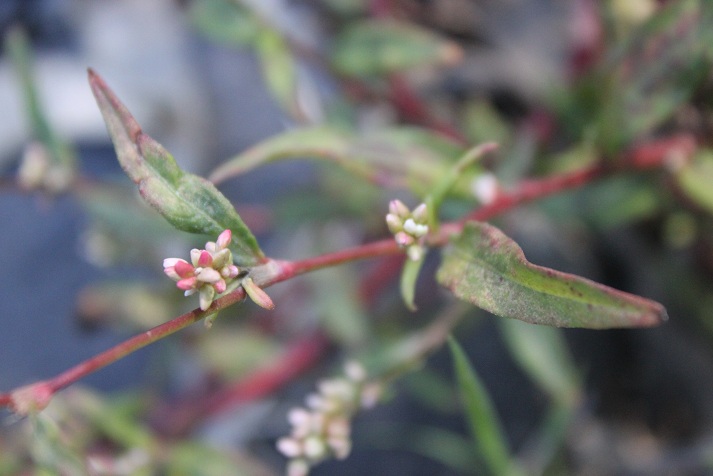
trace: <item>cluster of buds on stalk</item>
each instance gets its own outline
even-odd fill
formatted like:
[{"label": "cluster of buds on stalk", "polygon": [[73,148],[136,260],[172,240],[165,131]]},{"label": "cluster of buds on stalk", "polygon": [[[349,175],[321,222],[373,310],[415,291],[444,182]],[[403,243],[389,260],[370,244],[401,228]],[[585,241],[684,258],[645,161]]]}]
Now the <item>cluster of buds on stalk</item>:
[{"label": "cluster of buds on stalk", "polygon": [[406,249],[409,258],[413,261],[419,261],[424,255],[424,246],[425,238],[429,230],[427,223],[428,218],[427,207],[423,202],[412,211],[404,204],[399,200],[392,200],[389,204],[389,212],[386,216],[386,222],[389,229],[394,236],[395,240],[400,247]]},{"label": "cluster of buds on stalk", "polygon": [[199,296],[200,308],[205,311],[209,308],[216,295],[225,292],[228,284],[238,276],[240,272],[239,268],[233,264],[232,254],[228,247],[232,238],[231,230],[225,230],[219,236],[216,242],[207,242],[204,249],[192,249],[190,253],[191,262],[176,258],[168,258],[163,261],[164,273],[175,281],[178,288],[184,291],[185,297],[198,292]]},{"label": "cluster of buds on stalk", "polygon": [[345,459],[351,451],[351,419],[360,408],[370,408],[375,405],[381,392],[381,385],[368,382],[366,372],[358,362],[348,362],[345,366],[345,376],[321,381],[318,385],[319,392],[308,395],[306,399],[306,408],[292,408],[287,417],[293,428],[289,437],[280,438],[277,442],[277,449],[290,460],[287,467],[287,476],[304,476],[308,474],[311,467],[328,458]]}]

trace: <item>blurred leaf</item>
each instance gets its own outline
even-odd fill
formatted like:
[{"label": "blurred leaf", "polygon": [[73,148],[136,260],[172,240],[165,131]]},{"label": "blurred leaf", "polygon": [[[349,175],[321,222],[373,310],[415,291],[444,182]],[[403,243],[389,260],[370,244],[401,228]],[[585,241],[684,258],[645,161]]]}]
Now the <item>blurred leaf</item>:
[{"label": "blurred leaf", "polygon": [[230,247],[238,265],[248,266],[258,264],[264,257],[255,238],[227,199],[208,181],[195,175],[183,172],[169,153],[158,143],[143,132],[134,118],[99,76],[90,70],[89,75],[90,84],[111,136],[120,162],[127,175],[138,185],[141,196],[177,229],[194,233],[201,233],[217,237],[224,229],[232,230],[232,243]]},{"label": "blurred leaf", "polygon": [[225,452],[190,442],[179,442],[170,448],[170,454],[162,471],[157,473],[169,476],[181,476],[185,475],[200,476],[221,476],[225,475],[244,476],[272,476],[274,473],[256,461],[238,453]]},{"label": "blurred leaf", "polygon": [[229,45],[246,45],[254,41],[263,27],[253,13],[243,5],[237,2],[228,0],[195,0],[190,3],[189,12],[190,20],[196,28],[212,40]]},{"label": "blurred leaf", "polygon": [[60,138],[50,124],[45,114],[38,94],[32,69],[32,52],[26,34],[21,28],[15,27],[9,31],[6,40],[6,48],[8,55],[11,59],[16,70],[24,92],[26,107],[28,111],[34,138],[40,142],[48,152],[51,160],[50,169],[54,169],[55,174],[66,174],[66,180],[70,180],[76,168],[76,160],[74,152],[71,147]]},{"label": "blurred leaf", "polygon": [[574,363],[560,329],[543,326],[536,326],[513,319],[499,319],[498,323],[510,353],[519,365],[534,381],[537,385],[559,403],[571,406],[579,397],[580,391],[579,378]]},{"label": "blurred leaf", "polygon": [[353,23],[337,35],[331,54],[331,61],[337,71],[350,76],[376,76],[405,70],[418,66],[438,64],[452,64],[458,61],[462,54],[458,46],[436,35],[431,31],[412,24],[388,20],[369,20]]},{"label": "blurred leaf", "polygon": [[448,342],[454,364],[454,369],[460,391],[461,398],[468,421],[469,427],[478,449],[484,459],[491,474],[498,475],[510,475],[519,474],[518,470],[511,460],[509,448],[497,414],[485,387],[481,382],[465,353],[455,339],[449,337]]},{"label": "blurred leaf", "polygon": [[438,281],[458,297],[499,316],[517,319],[534,324],[541,324],[562,327],[608,328],[617,327],[643,327],[656,325],[667,319],[666,311],[659,303],[619,291],[580,277],[531,264],[526,259],[520,247],[497,228],[486,223],[468,222],[460,235],[444,251],[444,261],[437,274]]},{"label": "blurred leaf", "polygon": [[272,94],[282,107],[296,117],[300,117],[297,95],[297,77],[295,61],[287,44],[278,31],[266,28],[260,32],[255,42],[256,50],[260,59],[262,70],[267,86]]},{"label": "blurred leaf", "polygon": [[328,334],[335,340],[348,347],[354,347],[365,343],[369,334],[368,319],[355,291],[358,287],[353,271],[348,267],[334,267],[310,274],[314,289],[315,309]]},{"label": "blurred leaf", "polygon": [[676,178],[679,186],[685,193],[687,197],[696,203],[696,204],[713,215],[713,150],[707,149],[698,153],[691,161],[687,163],[676,172]]},{"label": "blurred leaf", "polygon": [[91,285],[82,289],[77,300],[77,313],[83,324],[89,326],[109,324],[107,325],[145,329],[149,329],[167,321],[173,316],[174,310],[167,300],[162,299],[160,291],[142,283],[111,282],[98,285]]},{"label": "blurred leaf", "polygon": [[457,396],[451,384],[439,370],[434,370],[426,366],[416,372],[407,374],[402,378],[404,386],[411,395],[422,405],[430,409],[446,414],[452,414],[457,411],[456,406]]},{"label": "blurred leaf", "polygon": [[440,179],[426,197],[425,202],[428,206],[429,220],[429,225],[432,231],[438,230],[438,212],[443,201],[459,180],[465,175],[468,170],[475,169],[475,164],[486,154],[498,148],[496,144],[491,142],[478,145],[467,151]]},{"label": "blurred leaf", "polygon": [[47,412],[31,415],[32,425],[31,455],[37,474],[55,475],[60,474],[84,474],[83,458],[78,452],[77,448],[73,448],[69,442],[64,440],[61,429],[53,419],[47,415]]},{"label": "blurred leaf", "polygon": [[512,132],[511,127],[487,101],[483,100],[479,100],[471,102],[466,105],[464,125],[466,132],[471,143],[478,144],[485,142],[494,142],[503,145],[511,143]]},{"label": "blurred leaf", "polygon": [[216,372],[227,381],[232,380],[252,370],[270,358],[278,350],[274,341],[264,334],[250,329],[220,324],[219,332],[207,332],[200,335],[197,352],[200,359],[211,372]]},{"label": "blurred leaf", "polygon": [[471,441],[457,433],[439,428],[427,426],[405,425],[390,421],[373,421],[364,430],[364,437],[371,446],[381,451],[386,450],[406,450],[431,459],[438,462],[460,474],[479,474],[482,466],[474,455]]},{"label": "blurred leaf", "polygon": [[[429,131],[416,128],[400,128],[377,132],[361,137],[343,130],[327,127],[314,127],[290,131],[266,140],[224,163],[210,175],[210,180],[216,183],[247,172],[261,165],[277,161],[302,158],[316,159],[335,163],[357,177],[385,186],[408,188],[418,195],[423,195],[445,174],[452,164],[463,152],[462,147]],[[465,174],[458,183],[457,192],[468,194],[467,180],[473,174]]]},{"label": "blurred leaf", "polygon": [[404,263],[401,275],[400,286],[401,295],[407,308],[412,311],[416,311],[417,308],[414,302],[416,284],[420,271],[425,259],[425,252],[424,255],[417,261],[406,259]]},{"label": "blurred leaf", "polygon": [[599,229],[608,229],[653,217],[660,211],[666,197],[645,177],[629,175],[612,177],[605,180],[591,183],[587,187],[558,196],[554,196],[539,204],[542,209],[547,211],[550,217],[566,226],[572,224],[573,220],[581,220]]},{"label": "blurred leaf", "polygon": [[527,474],[532,475],[555,474],[562,474],[562,471],[551,471],[552,461],[560,454],[565,443],[570,425],[577,412],[576,407],[560,404],[556,404],[550,407],[536,430],[534,435],[524,446],[525,450],[519,454],[519,459]]},{"label": "blurred leaf", "polygon": [[707,1],[693,0],[670,1],[635,32],[605,67],[605,71],[610,69],[604,82],[599,78],[599,86],[605,93],[604,103],[598,118],[599,141],[606,152],[614,152],[628,142],[660,125],[672,115],[680,105],[684,103],[707,76],[713,53],[713,25],[710,6]]},{"label": "blurred leaf", "polygon": [[353,163],[348,155],[352,136],[344,131],[328,127],[316,127],[292,130],[268,139],[256,145],[239,155],[230,159],[217,168],[209,177],[212,182],[219,183],[231,178],[248,172],[262,165],[276,161],[299,158],[312,158],[334,162],[352,170],[357,174],[369,176],[370,170],[362,164]]}]

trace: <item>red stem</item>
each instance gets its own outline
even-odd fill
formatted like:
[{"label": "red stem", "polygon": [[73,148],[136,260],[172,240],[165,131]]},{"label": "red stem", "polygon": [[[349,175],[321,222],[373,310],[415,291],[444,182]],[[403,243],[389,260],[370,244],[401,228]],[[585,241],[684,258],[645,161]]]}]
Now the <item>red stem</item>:
[{"label": "red stem", "polygon": [[[578,171],[546,178],[522,182],[519,187],[511,192],[504,192],[492,203],[479,208],[459,221],[443,225],[439,234],[430,241],[430,245],[443,245],[447,240],[448,235],[459,231],[466,220],[485,220],[511,209],[518,205],[581,186],[613,172],[643,170],[664,165],[670,160],[680,157],[689,157],[696,147],[694,139],[688,135],[679,135],[645,144],[623,155],[620,165],[615,168],[604,162]],[[194,310],[127,340],[69,369],[44,383],[53,393],[145,346],[184,328],[210,314],[244,299],[245,293],[241,287],[231,293],[215,301],[207,311]],[[361,259],[397,254],[401,252],[392,238],[367,244],[299,261],[289,262],[272,262],[278,266],[277,272],[268,281],[260,284],[266,286],[289,279],[297,275],[323,268]],[[13,402],[11,393],[0,393],[0,406],[11,406]],[[272,375],[284,376],[289,374],[284,367],[278,366],[279,371]],[[288,359],[282,365],[292,365]]]}]

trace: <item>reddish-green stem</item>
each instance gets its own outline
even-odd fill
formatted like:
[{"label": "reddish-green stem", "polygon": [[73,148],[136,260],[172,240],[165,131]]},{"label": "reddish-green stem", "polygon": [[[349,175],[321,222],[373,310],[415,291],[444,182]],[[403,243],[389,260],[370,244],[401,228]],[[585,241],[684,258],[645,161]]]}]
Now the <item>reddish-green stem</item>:
[{"label": "reddish-green stem", "polygon": [[[448,236],[459,231],[466,220],[485,220],[507,211],[519,205],[582,186],[596,179],[616,172],[642,170],[663,166],[676,155],[689,156],[695,149],[695,141],[689,135],[679,135],[645,144],[624,155],[616,168],[603,163],[574,172],[523,182],[513,191],[501,193],[493,202],[474,211],[462,220],[443,225],[437,236],[431,238],[428,243],[434,247],[447,243]],[[245,298],[243,288],[238,289],[216,300],[207,311],[194,310],[127,340],[104,352],[93,357],[42,383],[53,393],[145,346],[199,321],[207,315],[229,306]],[[271,275],[258,284],[264,287],[289,279],[297,275],[353,261],[396,254],[401,252],[393,239],[387,239],[299,261],[268,261],[273,266]],[[12,393],[0,393],[0,407],[13,405]],[[282,377],[290,373],[280,372]]]}]

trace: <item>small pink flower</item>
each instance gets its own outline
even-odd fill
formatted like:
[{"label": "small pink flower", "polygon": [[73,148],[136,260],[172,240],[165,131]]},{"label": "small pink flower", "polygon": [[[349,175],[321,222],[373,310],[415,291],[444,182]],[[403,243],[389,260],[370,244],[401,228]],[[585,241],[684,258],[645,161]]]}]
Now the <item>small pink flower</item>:
[{"label": "small pink flower", "polygon": [[163,261],[164,273],[170,278],[175,281],[178,288],[184,291],[184,295],[188,296],[198,292],[200,300],[200,308],[207,311],[216,295],[226,291],[228,282],[236,278],[240,273],[239,268],[233,264],[231,251],[226,247],[231,243],[232,235],[231,230],[225,230],[219,236],[217,242],[207,242],[204,250],[192,249],[190,253],[191,262],[176,258],[168,258]]}]

